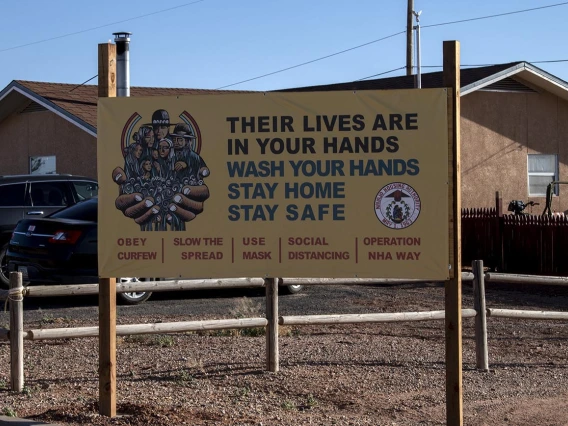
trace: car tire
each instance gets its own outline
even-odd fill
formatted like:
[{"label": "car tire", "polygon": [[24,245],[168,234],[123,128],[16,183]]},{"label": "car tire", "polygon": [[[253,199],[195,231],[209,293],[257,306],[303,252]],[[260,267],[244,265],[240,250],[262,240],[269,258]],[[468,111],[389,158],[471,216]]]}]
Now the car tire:
[{"label": "car tire", "polygon": [[280,287],[280,292],[284,294],[288,294],[288,295],[300,293],[304,289],[304,285],[298,285],[300,284],[296,285],[289,285]]},{"label": "car tire", "polygon": [[6,254],[8,248],[8,244],[4,244],[0,249],[0,288],[9,289],[10,281],[8,269],[8,262]]},{"label": "car tire", "polygon": [[[140,304],[144,302],[149,299],[153,292],[128,292],[126,293],[118,293],[117,298],[122,304],[129,305],[135,305]],[[117,278],[117,282],[123,283],[130,282],[135,282],[144,281],[144,279],[139,279],[135,277],[125,277],[121,278]]]}]

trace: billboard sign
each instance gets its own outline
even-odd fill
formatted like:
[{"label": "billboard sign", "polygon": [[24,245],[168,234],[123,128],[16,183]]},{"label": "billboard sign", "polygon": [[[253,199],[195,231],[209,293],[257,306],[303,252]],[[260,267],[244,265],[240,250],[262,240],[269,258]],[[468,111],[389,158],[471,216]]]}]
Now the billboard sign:
[{"label": "billboard sign", "polygon": [[259,276],[264,277],[357,277],[408,278],[444,280],[448,279],[448,148],[447,93],[445,89],[379,91],[287,93],[245,93],[136,98],[100,98],[98,110],[99,247],[99,276],[178,277],[190,278]]}]

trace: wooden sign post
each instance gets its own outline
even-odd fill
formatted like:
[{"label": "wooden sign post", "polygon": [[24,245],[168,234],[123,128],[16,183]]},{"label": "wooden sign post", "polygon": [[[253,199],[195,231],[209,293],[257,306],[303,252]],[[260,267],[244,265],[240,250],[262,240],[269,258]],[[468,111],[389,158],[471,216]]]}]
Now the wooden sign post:
[{"label": "wooden sign post", "polygon": [[449,250],[450,280],[446,281],[445,288],[445,324],[446,346],[446,413],[448,426],[463,425],[462,355],[462,326],[461,307],[462,291],[461,268],[461,198],[460,133],[460,46],[458,41],[444,41],[443,46],[443,85],[448,88],[448,99],[449,189]]},{"label": "wooden sign post", "polygon": [[[116,278],[99,278],[99,414],[111,417],[116,416],[116,289]],[[98,97],[116,97],[116,45],[108,43],[98,45]]]}]

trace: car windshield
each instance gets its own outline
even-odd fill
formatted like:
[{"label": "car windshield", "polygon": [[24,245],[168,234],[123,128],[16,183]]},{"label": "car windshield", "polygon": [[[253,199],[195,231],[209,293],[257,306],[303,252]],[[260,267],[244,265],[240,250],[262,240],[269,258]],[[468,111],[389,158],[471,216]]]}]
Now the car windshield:
[{"label": "car windshield", "polygon": [[96,222],[97,218],[98,198],[95,197],[78,203],[74,205],[64,209],[58,211],[48,216],[49,218],[70,219],[90,221]]}]

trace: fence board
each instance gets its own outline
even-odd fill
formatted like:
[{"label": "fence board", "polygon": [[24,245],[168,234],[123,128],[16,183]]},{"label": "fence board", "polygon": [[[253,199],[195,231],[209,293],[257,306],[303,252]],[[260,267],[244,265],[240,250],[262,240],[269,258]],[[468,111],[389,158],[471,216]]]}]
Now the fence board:
[{"label": "fence board", "polygon": [[487,209],[476,208],[462,210],[462,264],[470,264],[474,260],[483,259],[486,267],[502,272],[535,275],[562,276],[568,275],[568,264],[565,260],[568,256],[568,219],[565,215],[551,216],[529,215],[505,215],[499,219],[496,209],[491,208]]}]

